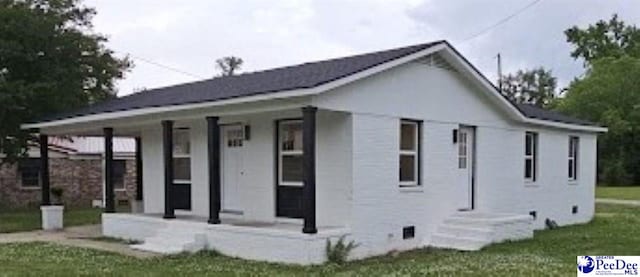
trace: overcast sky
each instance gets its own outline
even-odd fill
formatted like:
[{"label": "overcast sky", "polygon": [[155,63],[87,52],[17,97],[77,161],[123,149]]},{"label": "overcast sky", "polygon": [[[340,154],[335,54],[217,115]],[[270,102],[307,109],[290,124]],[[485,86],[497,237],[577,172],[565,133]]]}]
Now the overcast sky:
[{"label": "overcast sky", "polygon": [[209,78],[216,74],[215,59],[223,56],[234,55],[244,58],[243,72],[252,71],[432,41],[445,38],[493,81],[496,77],[496,53],[502,53],[504,73],[540,66],[551,69],[563,86],[583,72],[581,61],[574,61],[569,55],[572,47],[565,41],[563,31],[574,25],[585,26],[600,19],[609,19],[614,12],[628,23],[640,25],[640,0],[542,0],[506,22],[472,39],[475,35],[530,4],[534,0],[387,0],[269,0],[226,1],[196,0],[183,1],[173,0],[86,0],[85,5],[97,8],[98,15],[94,18],[95,30],[109,37],[108,46],[122,55],[129,53],[134,57],[135,67],[119,85],[119,95],[125,95],[141,88],[152,88],[196,80],[200,78],[172,71],[143,61],[147,60],[178,69],[203,78]]}]

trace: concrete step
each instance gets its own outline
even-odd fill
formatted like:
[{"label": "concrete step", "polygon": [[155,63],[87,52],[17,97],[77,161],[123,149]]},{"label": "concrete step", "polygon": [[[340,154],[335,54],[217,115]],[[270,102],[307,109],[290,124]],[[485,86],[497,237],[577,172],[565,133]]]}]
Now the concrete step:
[{"label": "concrete step", "polygon": [[511,224],[517,222],[529,222],[533,219],[528,215],[520,215],[498,214],[493,215],[485,213],[461,212],[462,213],[457,213],[451,216],[444,221],[448,224],[459,225],[488,226],[506,224],[504,223]]},{"label": "concrete step", "polygon": [[172,246],[168,245],[154,244],[143,243],[145,244],[131,245],[130,247],[137,250],[156,253],[165,254],[176,254],[184,252],[180,247]]},{"label": "concrete step", "polygon": [[493,229],[485,227],[477,227],[470,225],[461,225],[445,224],[441,224],[437,229],[437,233],[440,234],[452,235],[452,236],[473,238],[483,240],[492,240],[494,232]]},{"label": "concrete step", "polygon": [[444,220],[438,228],[428,244],[435,247],[471,251],[478,250],[490,244],[509,240],[512,241],[525,239],[533,237],[532,217],[525,215],[498,213],[476,212],[460,212],[452,215]]},{"label": "concrete step", "polygon": [[205,235],[192,232],[186,230],[168,227],[158,230],[158,233],[154,236],[146,239],[143,244],[135,245],[130,246],[134,249],[151,252],[165,254],[175,254],[183,252],[196,252],[206,248],[207,244],[207,240]]},{"label": "concrete step", "polygon": [[491,241],[484,240],[473,238],[463,237],[445,234],[436,233],[432,237],[430,245],[437,248],[453,249],[465,251],[475,251],[479,250],[485,246],[491,244]]}]

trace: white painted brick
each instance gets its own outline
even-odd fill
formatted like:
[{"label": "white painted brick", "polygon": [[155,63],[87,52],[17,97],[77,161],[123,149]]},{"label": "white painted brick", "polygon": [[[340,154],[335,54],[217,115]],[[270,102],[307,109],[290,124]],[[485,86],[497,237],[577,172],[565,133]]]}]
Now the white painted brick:
[{"label": "white painted brick", "polygon": [[[596,135],[589,133],[572,133],[560,130],[520,125],[510,120],[485,96],[486,92],[472,85],[460,74],[416,64],[408,64],[313,97],[311,104],[319,107],[318,121],[317,216],[319,225],[339,225],[350,229],[350,238],[361,244],[355,251],[355,257],[364,257],[428,245],[445,219],[457,212],[456,201],[462,196],[456,193],[455,186],[457,175],[457,147],[452,141],[452,131],[462,124],[476,126],[476,210],[526,215],[535,210],[538,216],[533,225],[536,229],[544,228],[544,218],[551,218],[561,225],[587,222],[593,217],[596,155]],[[274,158],[273,123],[276,118],[300,117],[299,110],[222,118],[226,122],[246,122],[252,125],[252,138],[247,145],[251,157],[247,159],[247,189],[243,190],[246,207],[245,219],[267,221],[274,220]],[[238,234],[222,231],[218,247],[233,255],[276,261],[298,255],[296,262],[318,262],[320,250],[310,250],[305,256],[288,246],[288,239],[265,238],[254,234]],[[422,188],[407,191],[398,187],[398,163],[399,123],[401,118],[423,120]],[[162,213],[163,201],[160,129],[159,125],[143,132],[145,168],[145,212]],[[538,180],[534,185],[524,182],[524,137],[526,130],[539,132]],[[568,135],[580,135],[579,178],[578,183],[569,185],[567,178]],[[507,237],[526,238],[531,234],[529,227],[513,226],[500,226]],[[152,230],[125,230],[121,227],[105,226],[107,232],[120,235],[130,232],[136,237],[152,234]],[[324,248],[324,240],[290,244],[307,249]],[[415,239],[402,240],[402,227],[411,225],[416,227]],[[206,194],[198,195],[197,213],[205,213]],[[246,244],[235,245],[222,243],[224,238],[231,238],[231,242],[246,240]],[[206,165],[206,156],[196,155],[193,162]],[[197,173],[197,185],[206,184],[206,176]],[[251,245],[264,251],[252,256]],[[572,205],[579,205],[579,214],[571,214]],[[201,144],[205,141],[200,137],[193,142]],[[499,234],[490,240],[504,237]]]}]

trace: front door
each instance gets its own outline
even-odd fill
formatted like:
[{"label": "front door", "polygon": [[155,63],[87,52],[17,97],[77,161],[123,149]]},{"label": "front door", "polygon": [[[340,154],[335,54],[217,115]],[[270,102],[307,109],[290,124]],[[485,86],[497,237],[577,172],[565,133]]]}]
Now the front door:
[{"label": "front door", "polygon": [[456,193],[458,201],[458,210],[472,210],[473,206],[474,190],[473,186],[474,174],[474,156],[475,136],[474,127],[460,127],[458,133],[458,168],[457,189]]},{"label": "front door", "polygon": [[242,183],[244,172],[243,164],[244,144],[244,130],[241,124],[223,126],[221,131],[222,167],[221,177],[222,181],[221,192],[221,205],[222,211],[230,213],[242,213],[241,196]]}]

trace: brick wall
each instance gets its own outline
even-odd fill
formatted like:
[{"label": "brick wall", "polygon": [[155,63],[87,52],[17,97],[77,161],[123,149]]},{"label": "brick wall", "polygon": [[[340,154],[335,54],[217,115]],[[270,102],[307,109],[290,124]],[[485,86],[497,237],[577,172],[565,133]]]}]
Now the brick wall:
[{"label": "brick wall", "polygon": [[[52,188],[59,187],[64,189],[63,198],[63,202],[66,206],[81,207],[87,207],[91,205],[92,200],[102,199],[102,161],[99,159],[84,159],[50,158],[50,180]],[[0,208],[18,208],[38,206],[41,201],[41,192],[40,188],[26,188],[22,187],[21,178],[17,164],[0,166]],[[135,175],[135,160],[126,160],[126,173],[124,178],[125,186],[125,190],[116,191],[116,201],[129,200],[135,197],[136,180]]]}]

